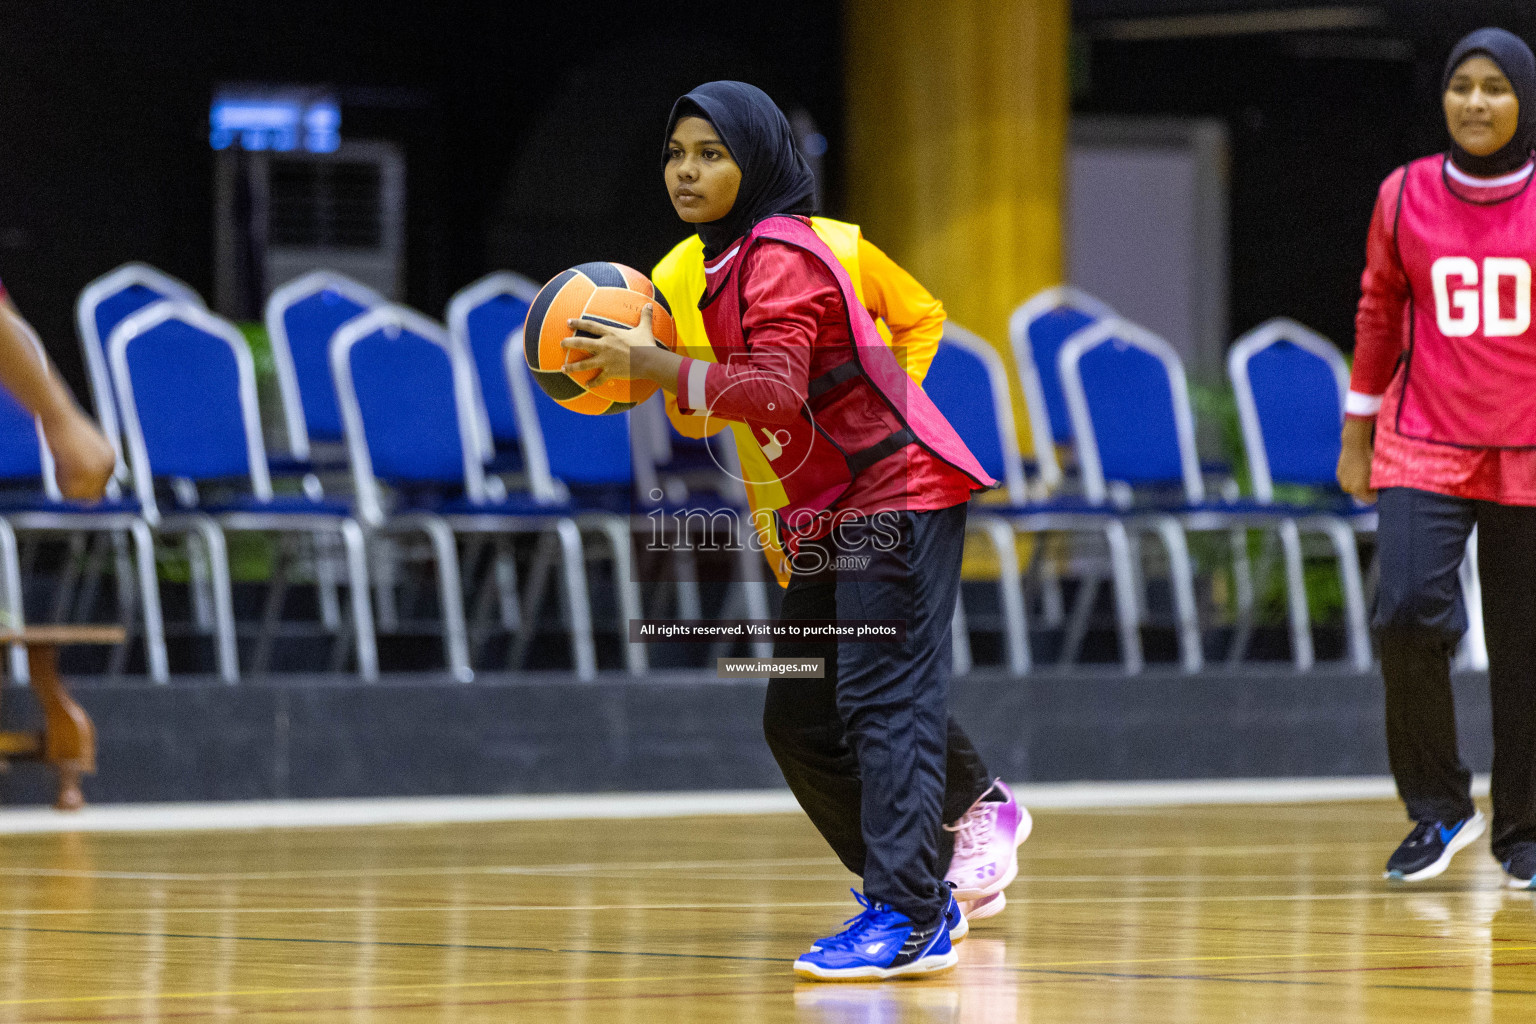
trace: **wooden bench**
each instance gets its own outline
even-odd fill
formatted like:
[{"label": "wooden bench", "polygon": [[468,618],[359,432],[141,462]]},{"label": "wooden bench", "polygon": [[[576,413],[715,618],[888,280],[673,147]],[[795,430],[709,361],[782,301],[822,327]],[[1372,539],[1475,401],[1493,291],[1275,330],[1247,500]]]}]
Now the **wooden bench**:
[{"label": "wooden bench", "polygon": [[126,632],[121,626],[92,625],[39,625],[16,630],[0,630],[0,645],[20,643],[27,649],[32,688],[45,715],[42,732],[0,731],[0,763],[12,758],[40,760],[52,766],[58,775],[58,796],[54,806],[61,810],[78,810],[85,804],[79,783],[82,774],[94,773],[96,766],[96,736],[94,726],[86,712],[71,698],[58,672],[58,648],[71,645],[115,645],[125,642]]}]

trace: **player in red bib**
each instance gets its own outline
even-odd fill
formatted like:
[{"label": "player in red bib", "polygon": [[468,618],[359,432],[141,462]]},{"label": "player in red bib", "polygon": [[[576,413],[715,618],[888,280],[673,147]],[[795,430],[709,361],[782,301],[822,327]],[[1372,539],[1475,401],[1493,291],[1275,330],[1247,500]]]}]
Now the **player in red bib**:
[{"label": "player in red bib", "polygon": [[1388,752],[1399,793],[1415,826],[1387,863],[1387,877],[1410,882],[1443,872],[1455,852],[1480,836],[1485,825],[1470,796],[1470,773],[1458,758],[1449,658],[1468,624],[1457,573],[1469,534],[1477,526],[1494,734],[1492,851],[1516,888],[1531,889],[1536,871],[1536,328],[1532,319],[1533,268],[1536,264],[1536,202],[1531,151],[1536,140],[1536,57],[1519,37],[1491,27],[1472,33],[1456,44],[1443,75],[1443,106],[1453,143],[1450,152],[1416,160],[1392,173],[1381,186],[1370,229],[1338,481],[1347,492],[1379,502],[1380,585],[1374,617],[1385,679]]},{"label": "player in red bib", "polygon": [[[969,494],[995,483],[883,341],[841,263],[806,221],[815,183],[782,113],[762,91],[740,82],[713,82],[679,99],[669,120],[664,165],[674,205],[705,241],[706,289],[700,307],[715,362],[690,358],[654,346],[647,317],[629,331],[575,319],[572,326],[599,336],[565,341],[592,354],[567,368],[653,380],[678,396],[680,408],[748,423],[786,494],[776,524],[793,568],[780,619],[902,620],[906,637],[881,643],[839,641],[824,671],[837,682],[830,700],[805,699],[812,712],[773,730],[773,705],[796,703],[787,679],[768,704],[771,745],[797,798],[846,864],[863,877],[862,911],[795,961],[796,973],[815,980],[853,980],[936,973],[956,964],[951,942],[969,927],[944,877],[941,861],[950,641]],[[779,644],[775,653],[799,658],[793,644]]]}]

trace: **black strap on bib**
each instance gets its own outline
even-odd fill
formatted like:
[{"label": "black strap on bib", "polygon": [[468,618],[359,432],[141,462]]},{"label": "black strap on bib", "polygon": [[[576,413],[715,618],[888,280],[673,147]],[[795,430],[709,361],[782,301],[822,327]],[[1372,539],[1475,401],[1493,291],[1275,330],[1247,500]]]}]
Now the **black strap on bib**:
[{"label": "black strap on bib", "polygon": [[831,390],[840,384],[861,374],[861,369],[856,359],[852,359],[811,380],[808,385],[808,399],[815,399]]},{"label": "black strap on bib", "polygon": [[855,476],[876,463],[917,440],[916,436],[910,428],[902,427],[875,444],[848,457],[848,462],[851,472]]}]

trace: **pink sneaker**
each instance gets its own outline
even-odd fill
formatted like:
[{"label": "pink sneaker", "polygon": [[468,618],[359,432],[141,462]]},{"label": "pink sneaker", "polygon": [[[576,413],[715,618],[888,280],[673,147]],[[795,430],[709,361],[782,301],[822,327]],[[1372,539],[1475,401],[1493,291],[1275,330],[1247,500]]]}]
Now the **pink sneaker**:
[{"label": "pink sneaker", "polygon": [[[998,779],[954,826],[944,825],[946,829],[956,833],[954,854],[946,879],[955,889],[955,899],[963,901],[976,901],[1000,892],[1016,877],[1018,867],[1016,849],[1029,835],[1033,823],[1028,811],[1019,804],[1005,784]],[[995,789],[1000,791],[1008,798],[1003,802],[988,801],[985,797]]]},{"label": "pink sneaker", "polygon": [[994,894],[972,901],[967,901],[959,903],[961,911],[967,922],[978,921],[993,917],[1002,912],[1006,905],[1006,897],[1004,892],[1000,891]]}]

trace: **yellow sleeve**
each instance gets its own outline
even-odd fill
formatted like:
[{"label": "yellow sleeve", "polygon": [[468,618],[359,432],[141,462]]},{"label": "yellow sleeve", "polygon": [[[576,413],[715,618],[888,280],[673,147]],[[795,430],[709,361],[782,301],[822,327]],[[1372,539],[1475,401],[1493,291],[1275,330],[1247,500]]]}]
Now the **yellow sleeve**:
[{"label": "yellow sleeve", "polygon": [[[674,320],[677,352],[708,361],[715,361],[698,307],[704,291],[703,244],[698,235],[691,235],[676,246],[653,268],[651,281],[666,298]],[[689,438],[703,438],[719,432],[725,421],[681,412],[675,394],[664,392],[666,415],[679,433]]]},{"label": "yellow sleeve", "polygon": [[942,304],[913,277],[875,245],[860,236],[858,244],[860,273],[864,304],[872,315],[885,323],[891,334],[890,344],[899,361],[915,381],[921,384],[936,353],[943,330],[945,314]]}]

